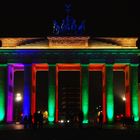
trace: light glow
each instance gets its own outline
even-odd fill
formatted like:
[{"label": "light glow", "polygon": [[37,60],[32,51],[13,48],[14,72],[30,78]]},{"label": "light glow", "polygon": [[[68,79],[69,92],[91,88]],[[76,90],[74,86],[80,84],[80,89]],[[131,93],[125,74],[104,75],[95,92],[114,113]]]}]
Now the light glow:
[{"label": "light glow", "polygon": [[139,117],[138,102],[138,65],[136,64],[131,64],[131,85],[132,99],[132,115],[134,116],[134,120],[135,122],[139,121]]},{"label": "light glow", "polygon": [[114,118],[114,102],[113,87],[113,69],[112,64],[106,64],[106,100],[107,106],[106,104],[107,108],[107,119],[109,123],[112,123]]},{"label": "light glow", "polygon": [[5,88],[5,84],[6,80],[5,82],[6,76],[6,65],[0,65],[0,122],[3,121],[4,121],[5,113],[5,95],[6,93]]},{"label": "light glow", "polygon": [[39,71],[48,71],[48,65],[43,63],[39,64],[32,64],[32,87],[31,102],[31,114],[33,115],[36,111],[36,72]]},{"label": "light glow", "polygon": [[88,98],[89,98],[88,93],[89,92],[88,89],[88,80],[89,82],[88,77],[89,79],[88,65],[86,64],[84,65],[82,65],[81,72],[82,88],[81,86],[82,90],[82,109],[84,117],[83,119],[83,123],[88,123],[88,108],[89,110],[88,106],[89,105],[88,101],[89,103]]},{"label": "light glow", "polygon": [[8,65],[8,90],[7,105],[7,117],[6,121],[8,122],[12,122],[13,120],[13,99],[14,97],[13,92],[14,78],[14,67],[12,65]]},{"label": "light glow", "polygon": [[56,66],[54,65],[49,65],[49,72],[48,70],[49,76],[48,74],[49,78],[48,81],[49,79],[49,85],[48,88],[49,86],[48,95],[48,121],[50,122],[54,122],[55,112],[55,80],[56,70]]},{"label": "light glow", "polygon": [[31,65],[29,64],[25,64],[24,67],[24,92],[23,99],[24,97],[23,104],[23,116],[31,114],[30,113],[30,96],[31,92],[30,94],[31,90],[31,79],[32,81],[31,76]]},{"label": "light glow", "polygon": [[124,97],[121,98],[123,99],[121,100],[126,101],[126,98]]},{"label": "light glow", "polygon": [[17,93],[15,99],[17,102],[21,101],[22,99],[21,93]]}]

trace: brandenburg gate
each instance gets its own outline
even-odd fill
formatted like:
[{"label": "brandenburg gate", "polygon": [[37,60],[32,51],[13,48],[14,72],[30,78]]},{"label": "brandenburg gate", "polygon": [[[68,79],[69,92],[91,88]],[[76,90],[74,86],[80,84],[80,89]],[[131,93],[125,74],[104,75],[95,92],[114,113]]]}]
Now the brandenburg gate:
[{"label": "brandenburg gate", "polygon": [[17,71],[24,71],[24,84],[23,105],[22,109],[23,115],[33,114],[36,110],[36,75],[37,71],[48,71],[48,115],[48,122],[58,122],[59,118],[59,101],[59,94],[58,89],[59,85],[58,80],[58,73],[61,71],[80,71],[80,108],[83,112],[84,116],[84,120],[83,123],[88,123],[89,119],[88,117],[89,109],[89,71],[102,71],[102,108],[104,119],[103,117],[104,122],[108,122],[109,123],[114,121],[114,112],[113,71],[123,71],[125,80],[125,95],[126,99],[125,106],[125,115],[128,117],[134,116],[134,121],[139,121],[139,109],[138,78],[138,74],[139,56],[140,52],[135,44],[137,38],[133,37],[129,38],[119,37],[100,37],[91,39],[87,36],[68,36],[64,37],[58,36],[51,36],[53,37],[41,38],[0,38],[1,42],[0,53],[0,121],[3,122],[4,121],[8,123],[13,121],[13,112],[14,108],[13,104],[14,100],[14,73]]}]

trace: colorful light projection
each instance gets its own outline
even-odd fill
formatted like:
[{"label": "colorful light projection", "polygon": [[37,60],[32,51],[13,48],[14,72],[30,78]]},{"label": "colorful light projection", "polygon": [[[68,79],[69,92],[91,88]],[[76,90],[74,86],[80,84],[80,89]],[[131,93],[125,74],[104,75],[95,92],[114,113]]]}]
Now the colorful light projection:
[{"label": "colorful light projection", "polygon": [[132,114],[134,117],[134,121],[137,121],[135,122],[139,121],[139,117],[138,102],[138,64],[131,64],[131,91],[132,97],[131,95],[132,99]]},{"label": "colorful light projection", "polygon": [[55,92],[56,84],[56,78],[55,80],[56,76],[56,65],[54,64],[49,64],[49,72],[48,70],[49,75],[47,76],[49,76],[48,81],[49,79],[49,84],[48,88],[49,86],[48,93],[48,118],[49,122],[54,122],[55,116],[55,98],[56,90]]},{"label": "colorful light projection", "polygon": [[126,98],[125,103],[125,114],[127,117],[131,117],[131,97],[130,82],[130,66],[128,65],[126,65],[124,69],[125,75],[125,100]]},{"label": "colorful light projection", "polygon": [[107,113],[106,111],[107,115],[107,121],[110,123],[112,123],[114,119],[114,102],[113,87],[113,65],[111,64],[106,64],[106,107]]},{"label": "colorful light projection", "polygon": [[125,103],[125,116],[130,117],[131,117],[131,99],[130,94],[131,96],[130,85],[130,68],[129,64],[124,63],[126,64],[114,64],[113,69],[113,71],[124,71],[125,77],[125,100],[126,98]]},{"label": "colorful light projection", "polygon": [[14,78],[14,69],[13,65],[8,65],[8,93],[7,97],[8,95],[7,100],[7,122],[12,122],[13,120],[13,99],[14,97],[13,92]]},{"label": "colorful light projection", "polygon": [[48,71],[48,65],[46,64],[32,64],[32,88],[31,103],[31,114],[33,115],[36,111],[36,72],[39,71]]},{"label": "colorful light projection", "polygon": [[24,93],[23,98],[24,96],[23,105],[23,116],[31,114],[30,113],[30,99],[31,85],[31,64],[24,64]]},{"label": "colorful light projection", "polygon": [[[102,70],[103,74],[103,79],[107,78],[106,79],[106,96],[105,93],[105,81],[104,79],[103,81],[103,110],[104,116],[108,116],[107,117],[108,122],[112,122],[114,117],[114,103],[113,88],[113,84],[112,80],[113,76],[113,70],[118,70],[122,69],[125,73],[125,78],[126,98],[126,115],[129,116],[131,115],[130,102],[130,79],[129,66],[127,65],[119,64],[115,64],[114,66],[110,64],[106,64],[106,70],[104,66],[104,65],[90,64],[89,67],[89,71],[98,69]],[[58,120],[58,73],[59,71],[74,70],[81,70],[81,68],[80,64],[58,64],[55,70],[55,65],[50,65],[49,70],[50,77],[49,78],[49,86],[48,111],[50,115],[49,118],[49,122],[54,121],[55,111],[55,98],[56,100],[56,123]],[[8,67],[8,93],[7,100],[8,98],[7,105],[7,122],[12,122],[13,120],[13,97],[14,77],[14,73],[15,71],[24,70],[24,65],[22,64],[9,64]],[[132,76],[131,82],[132,102],[132,115],[134,116],[134,120],[137,121],[139,120],[138,111],[138,94],[137,96],[138,90],[138,85],[137,68],[137,64],[131,64],[131,78]],[[84,118],[85,118],[83,122],[88,122],[88,88],[84,89],[82,89],[82,99],[82,104],[81,106],[84,113]],[[36,70],[48,70],[48,65],[46,64],[33,64],[32,71],[32,87],[35,87],[35,83],[36,79],[35,74],[36,74]],[[23,109],[24,113],[30,112],[30,103],[29,92],[28,94],[28,95],[24,94],[24,102]],[[81,74],[83,81],[81,81],[81,85],[85,85],[83,87],[88,84],[87,82],[88,74],[87,65],[83,66],[84,68],[85,73],[83,77]],[[36,103],[35,89],[33,89],[32,92],[32,103],[33,103],[31,108],[32,114],[35,110],[35,101]],[[55,96],[55,73],[56,75],[56,99]],[[30,85],[30,83],[25,81],[25,85]],[[29,91],[29,88],[25,86],[25,90],[26,89]],[[28,71],[30,70],[27,67]],[[27,96],[27,100],[26,101],[26,96]],[[105,122],[105,117],[104,120]]]},{"label": "colorful light projection", "polygon": [[82,87],[82,109],[84,117],[83,119],[83,123],[88,123],[88,117],[89,103],[89,98],[88,94],[89,92],[88,88],[89,76],[88,68],[88,64],[82,64],[81,69],[81,78],[82,84],[81,82],[82,86],[81,89]]},{"label": "colorful light projection", "polygon": [[22,64],[9,64],[8,67],[8,88],[7,103],[7,116],[6,121],[8,122],[12,122],[13,120],[13,108],[14,94],[14,73],[17,69],[19,72],[19,70],[23,71],[24,67],[24,65]]},{"label": "colorful light projection", "polygon": [[5,92],[6,94],[5,88],[6,80],[5,82],[6,78],[6,71],[7,65],[5,64],[0,64],[0,122],[4,121],[5,113]]}]

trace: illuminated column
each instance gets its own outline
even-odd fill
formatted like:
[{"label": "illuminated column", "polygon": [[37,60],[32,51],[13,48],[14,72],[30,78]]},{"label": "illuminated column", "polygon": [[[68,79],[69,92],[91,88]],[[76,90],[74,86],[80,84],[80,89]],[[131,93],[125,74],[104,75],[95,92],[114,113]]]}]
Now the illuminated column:
[{"label": "illuminated column", "polygon": [[7,65],[5,64],[0,64],[0,122],[3,121],[4,121],[5,115],[5,101],[6,89],[5,85],[6,87],[6,71]]},{"label": "illuminated column", "polygon": [[139,108],[138,106],[139,110],[139,117],[140,115],[140,83],[138,83],[138,104]]},{"label": "illuminated column", "polygon": [[113,123],[114,115],[114,102],[113,87],[113,65],[111,64],[106,64],[106,105],[107,117],[107,121],[111,123],[112,121]]},{"label": "illuminated column", "polygon": [[14,66],[12,65],[8,65],[8,87],[7,102],[7,116],[6,121],[8,122],[12,122],[13,120],[13,106],[14,92]]},{"label": "illuminated column", "polygon": [[23,103],[23,115],[29,115],[31,113],[30,110],[30,103],[31,89],[31,84],[32,86],[31,81],[31,75],[32,73],[31,72],[32,68],[31,70],[31,65],[29,64],[25,64],[24,67],[24,88]]},{"label": "illuminated column", "polygon": [[103,100],[102,98],[103,102],[102,100],[103,105],[102,109],[103,113],[103,122],[106,122],[106,77],[105,64],[102,69],[102,92]]},{"label": "illuminated column", "polygon": [[134,117],[134,121],[139,121],[139,117],[138,102],[138,64],[131,64],[131,90],[132,104],[132,114]]},{"label": "illuminated column", "polygon": [[55,113],[56,118],[55,119],[57,123],[58,121],[58,114],[59,110],[58,105],[58,86],[59,88],[58,83],[58,79],[59,69],[57,64],[56,67],[56,103],[55,101],[56,105],[56,115]]},{"label": "illuminated column", "polygon": [[55,94],[56,88],[55,90],[56,80],[56,65],[54,64],[49,64],[48,77],[49,82],[48,85],[49,83],[48,88],[49,88],[48,91],[48,118],[49,122],[54,122],[55,114]]},{"label": "illuminated column", "polygon": [[88,108],[89,102],[89,98],[88,100],[89,97],[88,92],[89,92],[88,88],[89,84],[88,85],[89,81],[89,77],[88,64],[82,64],[81,73],[81,87],[82,85],[81,89],[82,95],[81,93],[82,97],[82,109],[84,117],[83,123],[88,123],[88,110],[89,106]]},{"label": "illuminated column", "polygon": [[128,117],[132,116],[131,115],[131,106],[130,102],[131,104],[130,99],[130,67],[127,65],[124,70],[125,74],[125,95],[126,99],[125,104],[125,115]]},{"label": "illuminated column", "polygon": [[31,101],[31,114],[33,115],[36,111],[36,68],[34,64],[33,63],[32,70],[32,88]]}]

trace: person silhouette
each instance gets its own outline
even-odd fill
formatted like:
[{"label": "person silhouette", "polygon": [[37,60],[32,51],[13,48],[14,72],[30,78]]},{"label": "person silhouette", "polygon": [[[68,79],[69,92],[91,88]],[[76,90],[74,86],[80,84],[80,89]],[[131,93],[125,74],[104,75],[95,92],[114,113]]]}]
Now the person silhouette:
[{"label": "person silhouette", "polygon": [[82,128],[83,116],[84,118],[83,113],[81,109],[78,114],[78,116],[79,128]]},{"label": "person silhouette", "polygon": [[33,120],[32,122],[33,116],[30,114],[29,113],[28,120],[29,128],[32,128],[33,124]]},{"label": "person silhouette", "polygon": [[100,111],[99,116],[99,125],[102,129],[103,121],[103,115],[102,111]]},{"label": "person silhouette", "polygon": [[25,129],[28,128],[28,116],[26,114],[23,118],[24,127]]},{"label": "person silhouette", "polygon": [[37,111],[36,111],[33,116],[34,120],[34,129],[38,128],[38,123],[39,117],[37,116],[39,116]]},{"label": "person silhouette", "polygon": [[43,128],[43,113],[40,111],[39,115],[38,113],[39,121],[39,128]]}]

